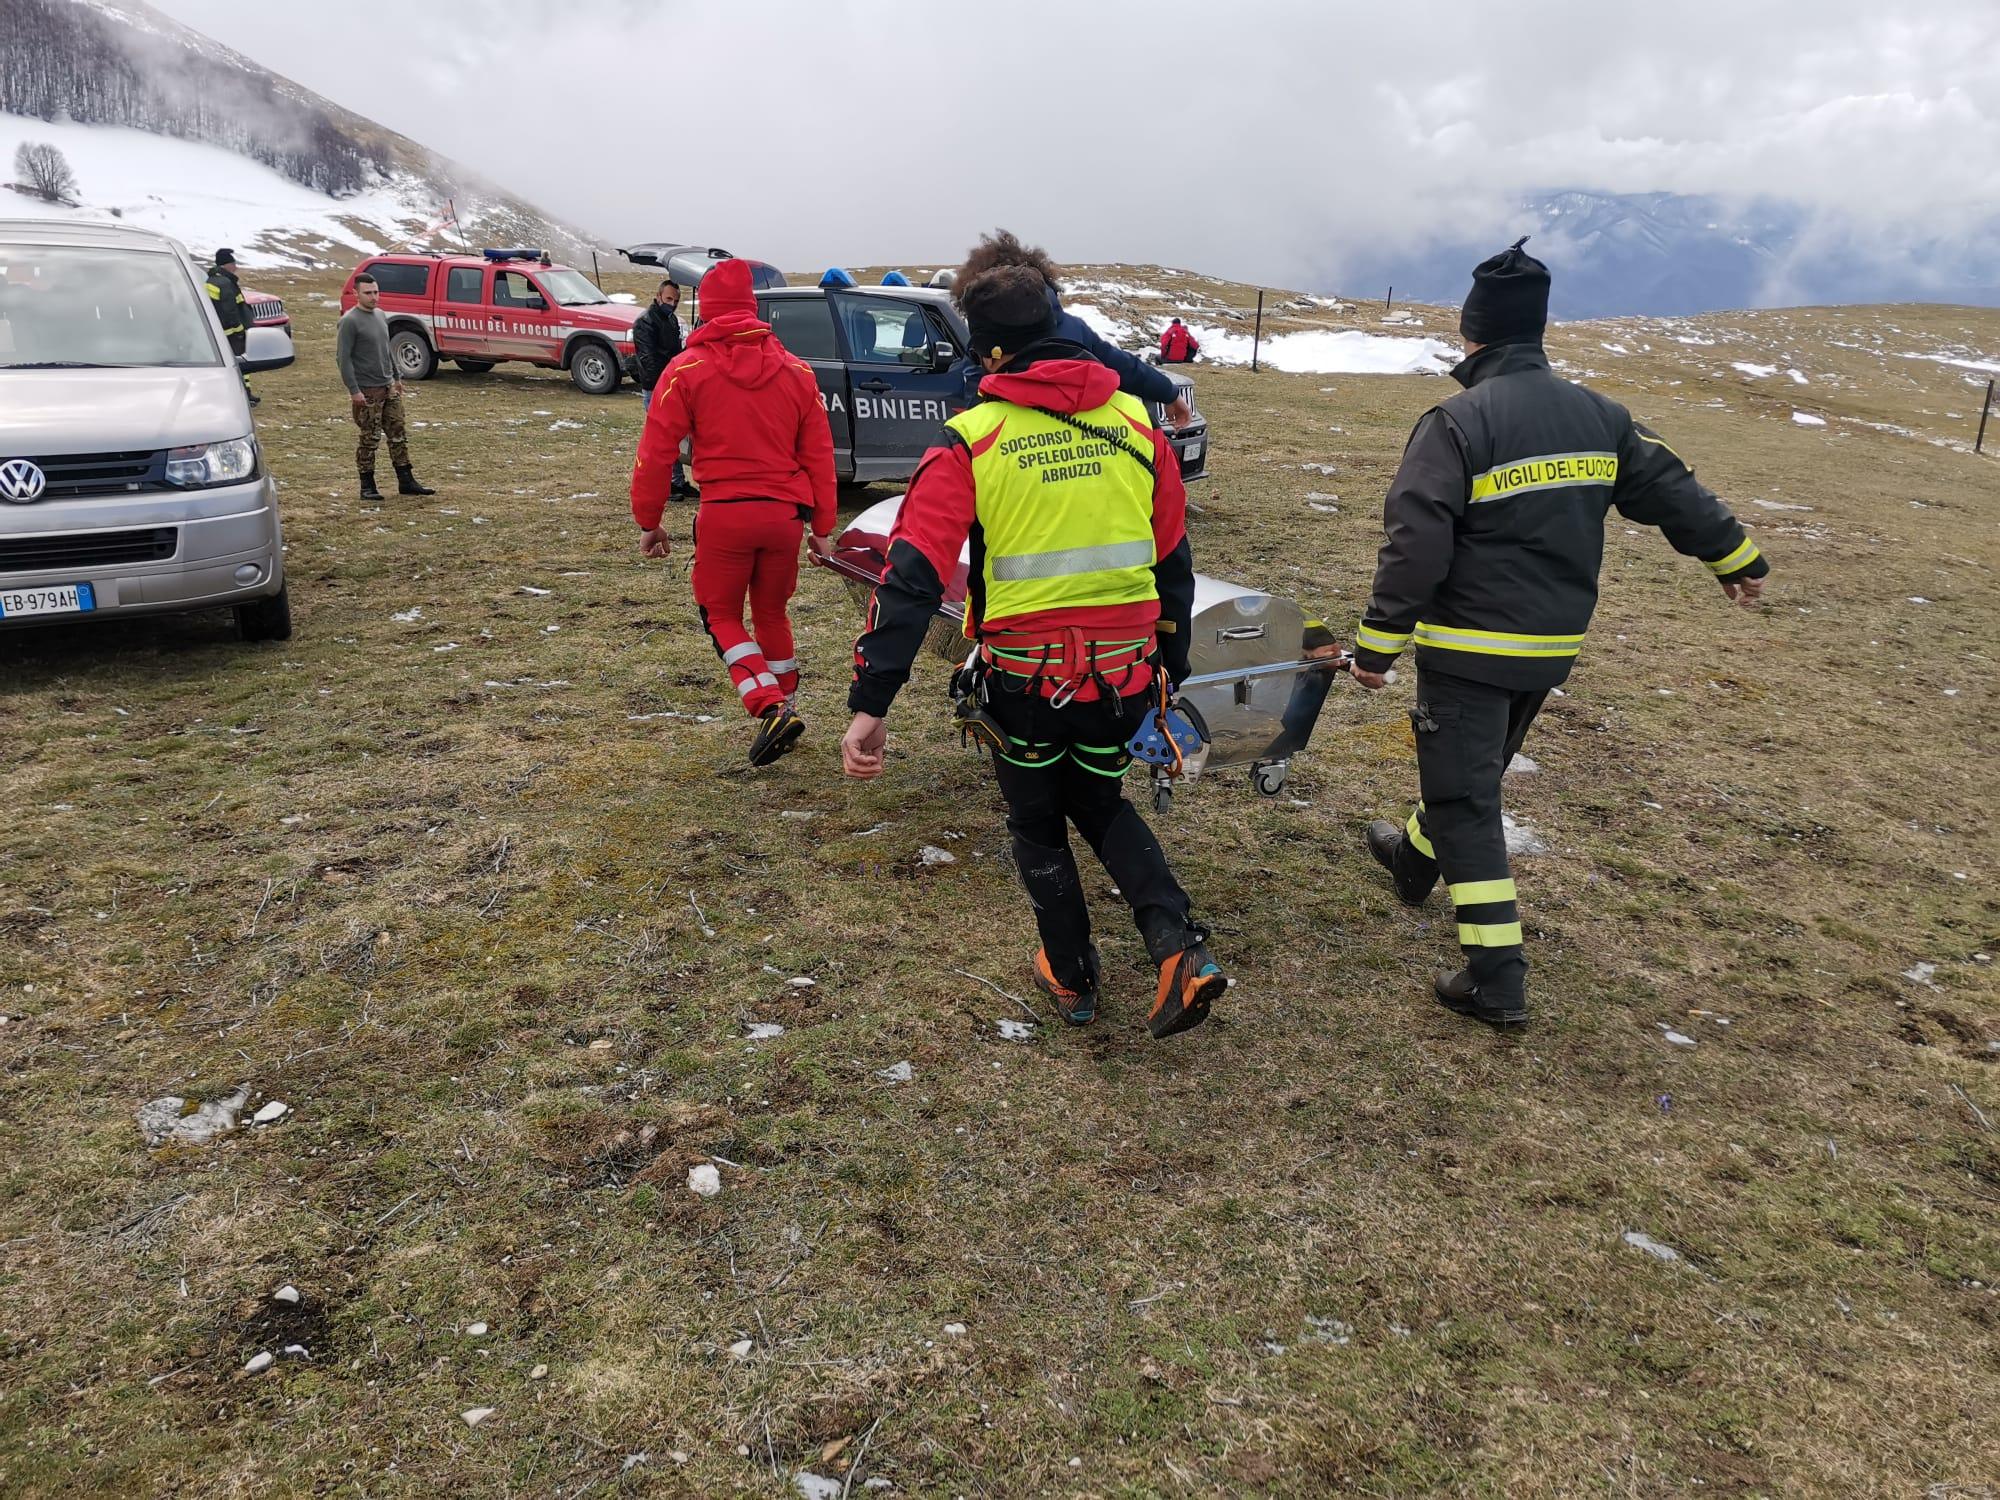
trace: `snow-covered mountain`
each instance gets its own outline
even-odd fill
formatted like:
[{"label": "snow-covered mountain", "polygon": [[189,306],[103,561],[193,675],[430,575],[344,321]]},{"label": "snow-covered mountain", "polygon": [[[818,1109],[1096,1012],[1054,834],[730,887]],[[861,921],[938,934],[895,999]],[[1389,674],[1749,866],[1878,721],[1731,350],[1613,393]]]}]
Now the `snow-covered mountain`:
[{"label": "snow-covered mountain", "polygon": [[1774,199],[1740,201],[1670,194],[1609,194],[1570,190],[1537,196],[1482,237],[1391,250],[1329,267],[1326,279],[1353,295],[1394,284],[1399,298],[1454,303],[1463,298],[1472,266],[1522,234],[1532,234],[1531,250],[1552,267],[1554,315],[1572,319],[1625,315],[1690,315],[1719,310],[1773,306],[1912,301],[2000,305],[2000,267],[1991,253],[1994,232],[1939,234],[1915,225],[1866,223]]},{"label": "snow-covered mountain", "polygon": [[[543,245],[566,258],[587,257],[591,239],[418,144],[348,111],[155,11],[141,0],[0,0],[0,216],[108,218],[162,230],[201,251],[232,245],[246,265],[346,265],[362,254],[402,246],[449,249],[500,243]],[[50,202],[8,182],[19,143],[48,143],[62,152],[76,180],[69,202]]]}]

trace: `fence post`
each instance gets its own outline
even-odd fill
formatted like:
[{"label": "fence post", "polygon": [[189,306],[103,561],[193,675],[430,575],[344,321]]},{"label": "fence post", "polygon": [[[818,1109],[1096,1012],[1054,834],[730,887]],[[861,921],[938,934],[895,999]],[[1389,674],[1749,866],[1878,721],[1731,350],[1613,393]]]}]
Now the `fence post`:
[{"label": "fence post", "polygon": [[593,283],[601,286],[601,272],[599,268],[597,253],[593,247],[591,254],[593,266]]},{"label": "fence post", "polygon": [[1386,314],[1392,309],[1393,299],[1393,285],[1391,285],[1385,298],[1384,310]]},{"label": "fence post", "polygon": [[1983,440],[1986,431],[1996,384],[1993,379],[1989,378],[1975,446],[1975,454],[1983,453]]},{"label": "fence post", "polygon": [[1252,369],[1253,373],[1258,372],[1261,341],[1261,328],[1263,315],[1265,292],[1260,288],[1258,295],[1255,330],[1253,334],[1253,352]]}]

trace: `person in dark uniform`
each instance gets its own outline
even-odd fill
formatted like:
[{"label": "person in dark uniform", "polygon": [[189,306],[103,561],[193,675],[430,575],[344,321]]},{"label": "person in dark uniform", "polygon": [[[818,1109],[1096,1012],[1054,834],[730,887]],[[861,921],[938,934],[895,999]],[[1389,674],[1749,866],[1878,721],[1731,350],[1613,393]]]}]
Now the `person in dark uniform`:
[{"label": "person in dark uniform", "polygon": [[[213,302],[232,355],[240,361],[247,350],[247,335],[250,319],[247,302],[243,295],[236,271],[236,258],[232,248],[217,249],[214,262],[207,272],[206,291]],[[243,378],[250,405],[257,405],[261,399],[250,390],[246,373]]]},{"label": "person in dark uniform", "polygon": [[[683,351],[684,341],[677,313],[681,289],[670,278],[659,284],[654,301],[634,324],[634,374],[642,395],[642,410],[650,411],[654,390],[670,362]],[[679,498],[691,493],[686,483],[682,465],[678,461],[673,465],[669,496]]]},{"label": "person in dark uniform", "polygon": [[1385,503],[1385,533],[1369,605],[1358,627],[1353,675],[1365,688],[1380,689],[1395,658],[1414,641],[1418,676],[1414,725],[1422,798],[1405,826],[1373,822],[1366,842],[1406,904],[1421,905],[1442,875],[1454,905],[1466,966],[1435,981],[1436,997],[1452,1010],[1500,1027],[1527,1020],[1522,926],[1502,828],[1502,777],[1549,693],[1569,676],[1595,607],[1607,513],[1659,528],[1678,552],[1701,559],[1731,600],[1754,607],[1770,565],[1732,514],[1673,449],[1615,402],[1553,374],[1542,346],[1551,283],[1546,266],[1524,252],[1525,239],[1477,267],[1460,322],[1468,355],[1451,373],[1464,388],[1418,420]]}]

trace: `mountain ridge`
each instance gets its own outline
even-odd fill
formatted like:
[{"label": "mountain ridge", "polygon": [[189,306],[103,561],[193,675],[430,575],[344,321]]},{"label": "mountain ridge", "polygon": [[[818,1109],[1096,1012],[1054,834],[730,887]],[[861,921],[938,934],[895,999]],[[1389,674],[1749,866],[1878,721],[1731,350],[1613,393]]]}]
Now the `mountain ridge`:
[{"label": "mountain ridge", "polygon": [[[225,169],[234,189],[232,222],[253,221],[256,196],[271,198],[270,223],[236,235],[247,258],[310,267],[396,247],[459,249],[479,243],[536,243],[572,260],[586,258],[598,240],[423,145],[335,103],[137,0],[0,0],[0,169],[12,160],[13,140],[67,136],[72,144],[89,141],[73,131],[123,129],[229,152],[327,200],[314,211],[287,194]],[[105,203],[80,171],[81,215],[129,218],[175,231],[197,227],[203,211],[174,202],[175,193],[199,198],[216,163],[199,151],[148,155],[184,180],[155,182],[145,204]],[[457,233],[446,235],[446,203],[455,205]],[[9,199],[4,211],[24,211]]]}]

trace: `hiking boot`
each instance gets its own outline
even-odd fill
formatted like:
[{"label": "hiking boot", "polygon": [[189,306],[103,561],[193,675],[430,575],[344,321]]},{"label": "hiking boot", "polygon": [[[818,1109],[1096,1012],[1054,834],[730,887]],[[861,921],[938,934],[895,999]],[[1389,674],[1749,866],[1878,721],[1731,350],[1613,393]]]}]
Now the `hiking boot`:
[{"label": "hiking boot", "polygon": [[1200,941],[1161,964],[1158,994],[1147,1024],[1153,1039],[1161,1039],[1196,1026],[1206,1019],[1212,1002],[1227,989],[1227,980]]},{"label": "hiking boot", "polygon": [[253,392],[246,391],[246,395],[248,403],[251,407],[255,407],[261,404],[261,398]]},{"label": "hiking boot", "polygon": [[1528,1019],[1525,1001],[1490,1002],[1471,978],[1469,967],[1450,974],[1438,974],[1434,980],[1434,991],[1439,1002],[1456,1013],[1473,1018],[1499,1029],[1508,1029],[1525,1025]]},{"label": "hiking boot", "polygon": [[1036,987],[1049,996],[1062,1020],[1074,1026],[1086,1025],[1095,1018],[1099,997],[1100,966],[1097,951],[1093,945],[1088,949],[1084,962],[1086,976],[1081,989],[1071,989],[1063,985],[1055,976],[1045,948],[1037,951],[1033,966],[1033,981]]},{"label": "hiking boot", "polygon": [[396,466],[395,470],[398,482],[398,494],[406,496],[429,496],[437,494],[435,490],[422,484],[415,476],[412,466]]},{"label": "hiking boot", "polygon": [[806,728],[803,719],[781,702],[767,709],[762,716],[748,756],[752,766],[763,766],[772,763],[791,750]]},{"label": "hiking boot", "polygon": [[376,480],[373,470],[359,472],[360,483],[359,498],[365,501],[381,501],[384,497],[377,486]]},{"label": "hiking boot", "polygon": [[1398,869],[1399,856],[1408,839],[1405,831],[1397,825],[1386,820],[1375,820],[1368,825],[1365,835],[1367,847],[1378,863],[1391,873],[1397,896],[1404,904],[1415,907],[1423,905],[1435,883],[1435,872],[1419,886],[1416,878]]}]

